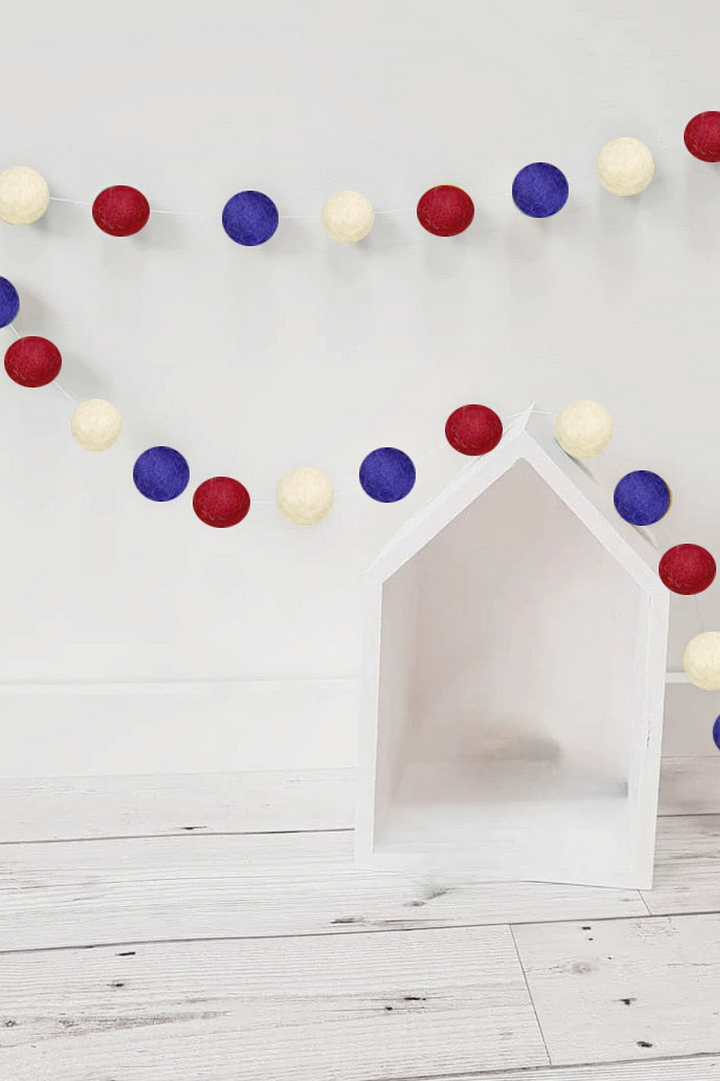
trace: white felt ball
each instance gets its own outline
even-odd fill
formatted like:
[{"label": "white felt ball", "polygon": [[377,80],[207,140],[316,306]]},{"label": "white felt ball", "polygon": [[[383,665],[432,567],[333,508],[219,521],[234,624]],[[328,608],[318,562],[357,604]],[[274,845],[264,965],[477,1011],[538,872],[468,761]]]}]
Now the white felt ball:
[{"label": "white felt ball", "polygon": [[295,524],[304,525],[312,525],[318,523],[328,515],[333,503],[333,489],[330,481],[325,474],[311,467],[299,467],[285,474],[277,485],[276,494],[276,503],[282,514]]},{"label": "white felt ball", "polygon": [[22,225],[34,223],[44,214],[48,206],[50,197],[48,185],[44,178],[36,170],[18,165],[0,172],[0,219],[12,225]]},{"label": "white felt ball", "polygon": [[91,399],[80,404],[73,413],[71,420],[71,429],[73,437],[84,448],[93,451],[106,450],[114,444],[120,436],[122,428],[122,417],[116,407],[109,402],[99,399]]},{"label": "white felt ball", "polygon": [[653,155],[647,146],[637,139],[629,137],[620,137],[605,144],[598,155],[596,169],[599,180],[607,190],[617,195],[628,196],[639,193],[647,187],[653,178],[655,170]]},{"label": "white felt ball", "polygon": [[346,243],[353,243],[363,239],[372,229],[374,218],[373,206],[364,195],[353,191],[342,191],[330,197],[325,204],[322,213],[322,223],[329,236],[336,240]]},{"label": "white felt ball", "polygon": [[699,688],[707,690],[720,690],[720,632],[711,631],[697,635],[688,643],[683,656],[683,666],[686,674],[691,682]]},{"label": "white felt ball", "polygon": [[596,457],[607,449],[613,434],[613,424],[611,416],[604,407],[590,400],[578,400],[567,405],[560,413],[556,420],[555,433],[556,440],[566,453],[577,459],[587,459]]}]

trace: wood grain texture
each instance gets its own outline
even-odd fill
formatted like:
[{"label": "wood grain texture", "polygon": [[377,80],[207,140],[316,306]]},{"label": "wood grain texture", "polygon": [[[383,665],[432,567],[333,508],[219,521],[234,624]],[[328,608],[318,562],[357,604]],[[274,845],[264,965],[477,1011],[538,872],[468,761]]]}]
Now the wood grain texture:
[{"label": "wood grain texture", "polygon": [[418,879],[353,867],[352,833],[332,833],[168,837],[3,846],[0,850],[0,951],[129,941],[327,933],[501,923],[520,921],[644,915],[647,911],[638,892],[534,883],[467,885],[457,882]]},{"label": "wood grain texture", "polygon": [[[459,1075],[454,1074],[446,1081],[717,1081],[720,1076],[720,1056],[688,1056],[690,1057],[646,1062],[621,1062],[609,1064],[592,1064],[573,1067],[544,1067],[498,1072],[494,1071]],[[437,1075],[416,1080],[421,1081],[438,1081]]]},{"label": "wood grain texture", "polygon": [[720,914],[545,925],[526,925],[514,929],[515,939],[553,1065],[680,1056],[688,1052],[717,1054],[720,1050]]},{"label": "wood grain texture", "polygon": [[179,1081],[366,1081],[547,1064],[547,1058],[509,930],[503,927],[404,933],[215,943],[173,944],[1,956],[0,961],[0,1058],[5,1076],[16,1081],[141,1081],[167,1078]]},{"label": "wood grain texture", "polygon": [[[0,842],[179,834],[191,831],[211,833],[354,828],[355,769],[290,771],[50,778],[0,778]],[[713,757],[664,759],[660,795],[660,815],[720,813],[720,754]]]},{"label": "wood grain texture", "polygon": [[669,758],[663,759],[660,791],[659,814],[663,816],[693,814],[720,814],[720,753],[712,757]]},{"label": "wood grain texture", "polygon": [[656,865],[653,891],[644,891],[643,896],[650,912],[654,914],[677,914],[720,910],[720,816],[702,815],[696,816],[660,819],[658,825]]},{"label": "wood grain texture", "polygon": [[355,773],[353,769],[293,771],[22,779],[0,778],[0,842],[181,834],[189,832],[209,833],[331,829],[350,829],[353,823]]}]

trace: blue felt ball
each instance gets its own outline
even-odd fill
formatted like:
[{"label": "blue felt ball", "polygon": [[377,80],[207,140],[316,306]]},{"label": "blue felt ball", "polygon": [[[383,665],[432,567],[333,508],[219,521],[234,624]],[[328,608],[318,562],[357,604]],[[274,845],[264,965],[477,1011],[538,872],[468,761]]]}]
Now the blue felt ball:
[{"label": "blue felt ball", "polygon": [[714,743],[718,750],[720,750],[720,715],[715,721],[712,734]]},{"label": "blue felt ball", "polygon": [[179,496],[188,485],[190,474],[188,463],[180,453],[169,447],[157,446],[148,449],[139,456],[134,465],[133,474],[134,483],[143,496],[154,501],[169,501]]},{"label": "blue felt ball", "polygon": [[17,291],[10,281],[0,276],[0,327],[8,326],[14,319],[17,315],[19,310],[19,297]]},{"label": "blue felt ball", "polygon": [[568,181],[562,172],[552,164],[537,162],[525,166],[515,177],[512,188],[512,197],[517,207],[526,215],[536,218],[545,218],[556,214],[565,204],[568,198],[569,190]]},{"label": "blue felt ball", "polygon": [[272,237],[278,227],[279,215],[275,203],[266,195],[257,191],[243,191],[232,196],[225,205],[222,216],[222,224],[229,237],[236,242],[245,246],[255,246],[266,242]]},{"label": "blue felt ball", "polygon": [[614,492],[614,504],[619,515],[626,521],[637,526],[643,526],[653,524],[664,517],[671,504],[671,492],[665,481],[657,474],[643,469],[626,474],[618,483]]},{"label": "blue felt ball", "polygon": [[415,466],[409,456],[397,448],[383,447],[370,452],[362,462],[359,473],[360,484],[366,493],[374,500],[385,503],[395,502],[407,496],[414,486],[416,478]]}]

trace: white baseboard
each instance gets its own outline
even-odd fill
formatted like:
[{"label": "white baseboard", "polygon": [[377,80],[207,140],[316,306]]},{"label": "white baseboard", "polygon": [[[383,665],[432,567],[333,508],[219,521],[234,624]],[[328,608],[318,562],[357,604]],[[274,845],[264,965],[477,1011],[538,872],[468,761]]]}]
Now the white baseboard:
[{"label": "white baseboard", "polygon": [[207,773],[243,771],[323,769],[354,766],[357,758],[357,682],[351,679],[277,681],[91,684],[0,685],[0,721],[4,735],[0,765],[0,777],[71,777],[115,775]]}]

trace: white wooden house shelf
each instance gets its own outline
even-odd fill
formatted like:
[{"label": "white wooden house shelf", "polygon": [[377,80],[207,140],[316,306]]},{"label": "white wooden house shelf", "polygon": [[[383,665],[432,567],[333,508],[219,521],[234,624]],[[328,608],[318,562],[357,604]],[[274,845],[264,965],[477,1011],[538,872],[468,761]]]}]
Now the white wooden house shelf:
[{"label": "white wooden house shelf", "polygon": [[359,863],[485,880],[542,880],[640,888],[651,886],[660,759],[669,601],[667,591],[641,553],[643,541],[612,510],[612,497],[556,446],[548,434],[532,432],[528,414],[507,431],[495,452],[470,463],[452,484],[407,523],[368,572],[357,856]]}]

